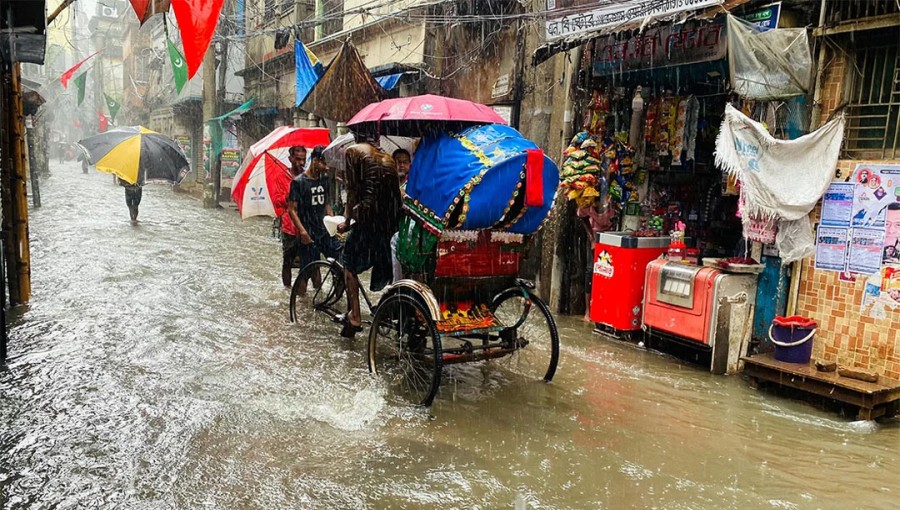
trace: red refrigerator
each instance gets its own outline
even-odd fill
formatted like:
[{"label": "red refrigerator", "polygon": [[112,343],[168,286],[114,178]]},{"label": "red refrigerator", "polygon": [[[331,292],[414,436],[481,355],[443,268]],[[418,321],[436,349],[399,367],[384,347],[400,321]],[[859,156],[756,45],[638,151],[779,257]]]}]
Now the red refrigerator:
[{"label": "red refrigerator", "polygon": [[608,232],[598,234],[594,249],[590,318],[595,323],[606,326],[618,331],[630,332],[641,329],[642,303],[646,268],[648,264],[666,252],[670,241],[670,237],[632,237],[628,232]]}]

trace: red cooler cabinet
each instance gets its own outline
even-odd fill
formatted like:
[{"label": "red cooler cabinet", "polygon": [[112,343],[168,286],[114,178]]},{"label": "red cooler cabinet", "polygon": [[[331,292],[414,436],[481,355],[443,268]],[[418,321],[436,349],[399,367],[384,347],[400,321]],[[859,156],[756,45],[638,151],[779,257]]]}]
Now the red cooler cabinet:
[{"label": "red cooler cabinet", "polygon": [[642,307],[646,269],[649,263],[667,251],[670,241],[670,237],[632,237],[628,232],[607,232],[597,234],[597,241],[594,246],[590,317],[592,322],[609,327],[618,331],[629,332],[641,329]]}]

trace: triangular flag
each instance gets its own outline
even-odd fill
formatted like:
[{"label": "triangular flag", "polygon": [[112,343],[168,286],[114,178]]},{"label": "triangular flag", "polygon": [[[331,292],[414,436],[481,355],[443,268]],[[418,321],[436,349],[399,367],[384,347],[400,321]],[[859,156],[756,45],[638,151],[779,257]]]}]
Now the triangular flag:
[{"label": "triangular flag", "polygon": [[110,120],[114,122],[117,114],[120,108],[120,104],[116,100],[112,98],[108,95],[104,94],[110,117]]},{"label": "triangular flag", "polygon": [[200,66],[209,46],[217,25],[222,8],[224,0],[173,0],[172,5],[181,33],[181,38],[188,70],[188,77],[192,78]]},{"label": "triangular flag", "polygon": [[170,4],[170,0],[129,0],[142,26],[151,17],[156,14],[165,13],[169,10]]},{"label": "triangular flag", "polygon": [[177,93],[180,93],[188,79],[188,73],[183,56],[171,40],[167,39],[168,50],[173,71],[174,79]]},{"label": "triangular flag", "polygon": [[88,60],[100,52],[101,51],[97,51],[84,59],[80,61],[66,71],[61,75],[60,80],[64,88],[67,88],[68,82],[79,68],[83,64]]},{"label": "triangular flag", "polygon": [[77,88],[77,105],[80,106],[84,100],[85,94],[86,80],[87,70],[85,72],[76,77],[73,81]]},{"label": "triangular flag", "polygon": [[109,121],[105,115],[102,112],[98,111],[99,131],[101,133],[106,132],[106,131],[108,127]]},{"label": "triangular flag", "polygon": [[295,41],[295,106],[299,107],[307,98],[324,72],[322,64],[314,54],[300,41]]},{"label": "triangular flag", "polygon": [[220,121],[232,116],[241,114],[249,110],[255,99],[256,98],[252,98],[246,102],[233,110],[222,115],[214,118],[209,119],[207,122],[216,121]]}]

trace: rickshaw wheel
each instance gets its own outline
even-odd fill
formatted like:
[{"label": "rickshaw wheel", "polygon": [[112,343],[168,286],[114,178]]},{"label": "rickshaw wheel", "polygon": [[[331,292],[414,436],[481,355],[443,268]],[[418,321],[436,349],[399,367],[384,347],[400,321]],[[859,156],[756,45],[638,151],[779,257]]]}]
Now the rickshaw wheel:
[{"label": "rickshaw wheel", "polygon": [[[343,298],[345,294],[345,284],[343,272],[339,271],[332,263],[326,260],[319,260],[310,263],[302,268],[292,287],[289,310],[291,322],[296,322],[298,318],[297,307],[300,300],[300,283],[303,278],[308,278],[307,289],[307,296],[311,296],[309,302],[315,311],[323,311],[332,316],[346,312],[346,302]],[[317,270],[321,277],[321,286],[317,289],[313,284],[311,276]]]},{"label": "rickshaw wheel", "polygon": [[554,377],[559,359],[559,337],[555,322],[547,306],[539,297],[521,288],[513,287],[498,294],[492,301],[492,311],[507,329],[501,335],[509,338],[509,348],[516,347],[513,352],[496,360],[497,364],[512,372],[531,377],[540,378],[548,382]]},{"label": "rickshaw wheel", "polygon": [[440,383],[442,364],[441,342],[436,327],[427,310],[419,301],[409,295],[398,294],[387,297],[378,307],[369,332],[368,365],[370,372],[379,374],[393,390],[412,403],[423,406],[430,406],[437,393]]}]

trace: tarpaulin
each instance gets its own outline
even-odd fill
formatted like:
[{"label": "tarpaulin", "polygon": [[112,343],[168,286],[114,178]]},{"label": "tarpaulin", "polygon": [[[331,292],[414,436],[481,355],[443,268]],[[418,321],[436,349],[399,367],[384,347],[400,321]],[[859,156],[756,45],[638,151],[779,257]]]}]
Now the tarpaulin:
[{"label": "tarpaulin", "polygon": [[[446,133],[434,134],[424,137],[417,148],[406,185],[407,205],[441,223],[441,227],[480,229],[509,225],[508,231],[526,234],[536,231],[548,214],[558,182],[558,171],[554,163],[543,154],[542,180],[544,201],[541,207],[525,207],[523,185],[527,151],[538,148],[514,129],[504,125],[486,125],[470,128],[455,136]],[[456,218],[455,224],[450,224],[451,218]]]},{"label": "tarpaulin", "polygon": [[378,83],[386,90],[391,90],[395,88],[398,83],[400,79],[405,73],[397,73],[375,78]]},{"label": "tarpaulin", "polygon": [[[777,219],[779,231],[776,241],[784,264],[802,258],[812,246],[809,226],[808,215],[823,195],[832,181],[843,138],[844,118],[840,116],[813,132],[794,140],[781,140],[773,138],[762,125],[747,117],[729,104],[716,141],[715,161],[718,166],[740,181],[742,197],[745,202],[742,219],[748,221],[752,219]],[[790,231],[791,235],[782,235],[783,231]]]},{"label": "tarpaulin", "polygon": [[353,44],[346,42],[302,105],[303,109],[323,118],[339,122],[346,122],[367,105],[383,100],[386,93],[371,75]]},{"label": "tarpaulin", "polygon": [[812,75],[812,57],[806,28],[778,29],[765,29],[731,15],[727,15],[728,48],[731,84],[734,91],[744,98],[760,100],[781,99],[808,94]]}]

